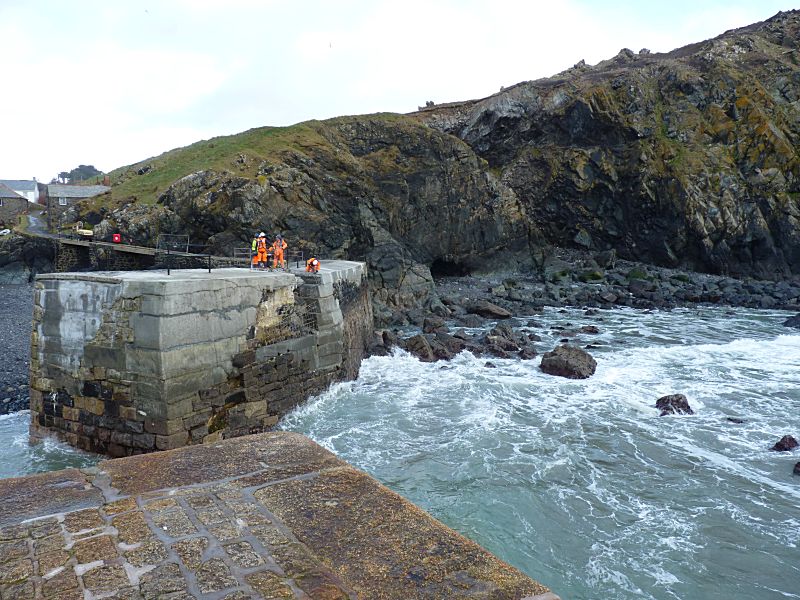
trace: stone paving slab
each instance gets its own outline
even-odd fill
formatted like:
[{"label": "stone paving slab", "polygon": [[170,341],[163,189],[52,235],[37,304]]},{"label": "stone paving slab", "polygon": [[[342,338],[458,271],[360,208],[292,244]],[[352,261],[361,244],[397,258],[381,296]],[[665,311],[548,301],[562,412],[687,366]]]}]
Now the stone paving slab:
[{"label": "stone paving slab", "polygon": [[0,528],[0,600],[20,599],[49,600],[137,600],[356,599],[471,598],[490,599],[557,598],[540,585],[440,523],[404,499],[301,435],[274,431],[213,444],[102,462],[98,467],[81,472],[74,469],[21,479],[0,481],[0,498],[4,503],[3,524]]},{"label": "stone paving slab", "polygon": [[[11,524],[23,519],[34,517],[38,515],[69,511],[90,506],[96,506],[104,500],[102,494],[88,482],[86,476],[76,469],[66,469],[59,471],[37,474],[25,477],[0,480],[0,526]],[[32,503],[30,498],[35,498],[36,502]]]}]

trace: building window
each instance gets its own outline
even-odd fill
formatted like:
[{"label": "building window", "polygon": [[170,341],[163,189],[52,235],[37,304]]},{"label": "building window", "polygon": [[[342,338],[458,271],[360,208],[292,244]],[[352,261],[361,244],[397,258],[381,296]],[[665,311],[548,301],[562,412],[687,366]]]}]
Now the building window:
[{"label": "building window", "polygon": [[66,206],[67,204],[67,199],[64,197],[59,197],[58,200],[60,206]]}]

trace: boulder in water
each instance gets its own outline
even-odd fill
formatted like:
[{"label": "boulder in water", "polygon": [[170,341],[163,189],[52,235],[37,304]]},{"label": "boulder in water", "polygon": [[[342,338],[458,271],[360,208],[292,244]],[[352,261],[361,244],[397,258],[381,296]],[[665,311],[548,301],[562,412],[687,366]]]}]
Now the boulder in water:
[{"label": "boulder in water", "polygon": [[681,394],[674,394],[659,398],[656,402],[656,408],[661,410],[660,416],[664,416],[670,414],[694,414],[694,412],[691,408],[685,395]]},{"label": "boulder in water", "polygon": [[467,312],[491,319],[504,319],[509,318],[513,315],[511,312],[497,305],[487,301],[480,301],[467,307]]},{"label": "boulder in water", "polygon": [[590,354],[577,347],[568,345],[562,345],[555,348],[554,350],[543,355],[540,367],[542,371],[548,374],[574,379],[584,379],[589,377],[595,373],[597,363]]},{"label": "boulder in water", "polygon": [[800,475],[800,462],[799,462],[797,463],[796,463],[793,470],[793,474],[796,475]]},{"label": "boulder in water", "polygon": [[796,448],[800,445],[794,437],[790,435],[784,435],[773,447],[769,449],[773,451],[783,452],[790,451]]},{"label": "boulder in water", "polygon": [[414,355],[420,360],[424,362],[432,362],[436,361],[436,358],[429,342],[425,336],[419,334],[402,341],[402,346],[405,350]]},{"label": "boulder in water", "polygon": [[784,326],[796,328],[800,329],[800,312],[794,316],[787,319],[783,324]]}]

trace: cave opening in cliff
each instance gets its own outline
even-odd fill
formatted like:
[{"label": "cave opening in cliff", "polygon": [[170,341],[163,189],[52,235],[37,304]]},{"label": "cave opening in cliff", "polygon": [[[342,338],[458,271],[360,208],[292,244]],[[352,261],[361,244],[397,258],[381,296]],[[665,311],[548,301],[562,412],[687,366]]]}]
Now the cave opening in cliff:
[{"label": "cave opening in cliff", "polygon": [[436,259],[430,266],[431,275],[435,278],[442,277],[467,276],[471,274],[471,270],[465,265],[457,262],[444,260],[445,259]]}]

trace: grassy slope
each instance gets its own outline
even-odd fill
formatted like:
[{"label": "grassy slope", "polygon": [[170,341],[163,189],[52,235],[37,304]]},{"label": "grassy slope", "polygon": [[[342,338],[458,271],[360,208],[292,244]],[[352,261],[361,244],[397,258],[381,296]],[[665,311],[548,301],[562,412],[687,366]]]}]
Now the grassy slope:
[{"label": "grassy slope", "polygon": [[[188,146],[172,150],[129,166],[119,168],[110,173],[112,188],[111,192],[102,197],[102,204],[109,206],[132,200],[142,204],[152,204],[171,184],[185,176],[198,171],[208,169],[232,172],[244,177],[255,177],[262,162],[278,162],[283,153],[289,151],[302,153],[313,148],[331,145],[324,135],[324,130],[331,125],[344,123],[364,117],[339,117],[324,121],[309,121],[286,127],[263,127],[228,136],[223,136],[197,142]],[[389,121],[403,120],[404,116],[391,114],[378,114],[369,117]],[[149,165],[152,169],[143,175],[138,175],[137,170]],[[237,160],[241,154],[247,156],[243,164]]]}]

